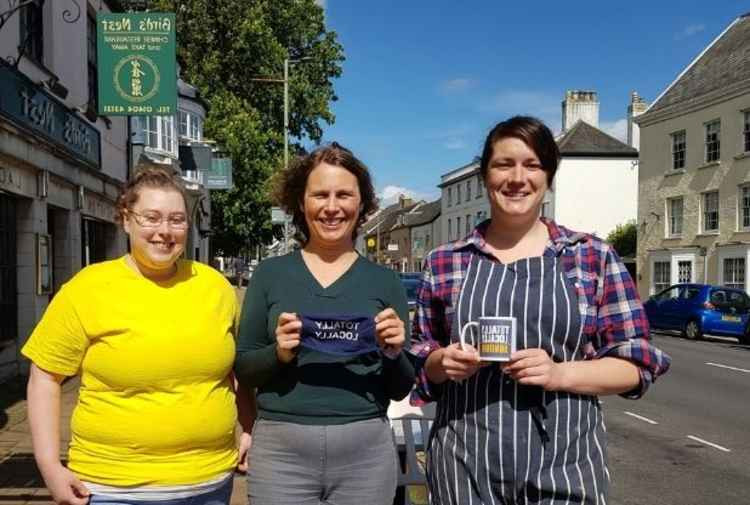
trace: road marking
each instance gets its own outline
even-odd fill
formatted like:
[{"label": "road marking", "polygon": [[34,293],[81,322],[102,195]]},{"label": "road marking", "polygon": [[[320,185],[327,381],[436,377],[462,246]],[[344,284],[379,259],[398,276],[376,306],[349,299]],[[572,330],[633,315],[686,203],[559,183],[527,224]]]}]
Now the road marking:
[{"label": "road marking", "polygon": [[657,422],[629,411],[624,411],[625,414],[653,425],[655,425],[660,424]]},{"label": "road marking", "polygon": [[719,364],[710,362],[706,362],[705,364],[711,366],[728,369],[732,370],[746,373],[750,373],[750,370]]},{"label": "road marking", "polygon": [[731,450],[722,446],[715,444],[694,436],[688,434],[687,438],[712,447],[725,452],[731,452]]}]

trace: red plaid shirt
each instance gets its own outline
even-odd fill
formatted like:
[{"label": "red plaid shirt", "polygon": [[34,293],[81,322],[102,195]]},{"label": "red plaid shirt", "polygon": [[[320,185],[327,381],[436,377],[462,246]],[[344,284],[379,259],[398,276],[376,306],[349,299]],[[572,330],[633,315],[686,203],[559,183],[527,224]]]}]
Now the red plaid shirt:
[{"label": "red plaid shirt", "polygon": [[[650,344],[648,320],[631,277],[613,248],[593,235],[569,231],[550,220],[542,218],[551,236],[543,255],[561,255],[566,274],[576,287],[583,326],[583,348],[585,359],[595,359],[606,355],[627,359],[639,367],[641,380],[639,387],[623,395],[630,398],[641,397],[653,381],[668,370],[671,361],[670,357]],[[432,351],[449,344],[454,310],[472,255],[480,254],[490,259],[494,258],[487,246],[484,237],[489,220],[476,227],[468,237],[442,246],[432,251],[426,261],[418,297],[412,332],[410,353],[414,354],[417,368],[417,386],[411,398],[412,405],[421,405],[434,399],[424,368],[425,359]]]}]

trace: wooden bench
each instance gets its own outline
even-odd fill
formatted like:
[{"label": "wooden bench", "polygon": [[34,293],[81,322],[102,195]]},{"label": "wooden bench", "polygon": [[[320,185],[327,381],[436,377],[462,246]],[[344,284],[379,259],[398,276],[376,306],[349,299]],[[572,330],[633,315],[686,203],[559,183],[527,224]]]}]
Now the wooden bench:
[{"label": "wooden bench", "polygon": [[391,426],[395,445],[397,449],[398,459],[398,486],[393,505],[419,505],[413,501],[407,486],[425,486],[424,503],[426,503],[426,477],[422,464],[418,461],[417,452],[425,452],[433,419],[412,415],[391,419]]}]

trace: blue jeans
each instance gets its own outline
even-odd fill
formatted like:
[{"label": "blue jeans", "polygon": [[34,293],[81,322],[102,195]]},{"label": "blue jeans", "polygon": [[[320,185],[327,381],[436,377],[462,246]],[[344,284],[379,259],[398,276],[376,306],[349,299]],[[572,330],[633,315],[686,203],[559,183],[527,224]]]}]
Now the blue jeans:
[{"label": "blue jeans", "polygon": [[221,487],[213,491],[193,496],[178,499],[156,500],[135,500],[125,499],[109,496],[92,494],[89,501],[89,505],[228,505],[231,497],[233,484],[233,479],[229,478]]}]

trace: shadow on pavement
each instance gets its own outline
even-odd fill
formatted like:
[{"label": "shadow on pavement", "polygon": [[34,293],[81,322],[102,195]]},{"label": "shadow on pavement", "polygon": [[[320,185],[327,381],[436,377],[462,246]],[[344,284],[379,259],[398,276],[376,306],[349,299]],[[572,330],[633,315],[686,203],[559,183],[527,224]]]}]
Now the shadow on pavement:
[{"label": "shadow on pavement", "polygon": [[[29,489],[36,489],[45,487],[43,480],[38,471],[33,455],[29,453],[19,453],[11,455],[0,463],[0,488]],[[1,496],[0,501],[4,500],[8,496]]]},{"label": "shadow on pavement", "polygon": [[8,413],[8,409],[20,401],[25,400],[26,388],[26,377],[16,376],[18,377],[11,378],[1,384],[0,391],[0,429],[4,428],[7,424],[9,419]]}]

